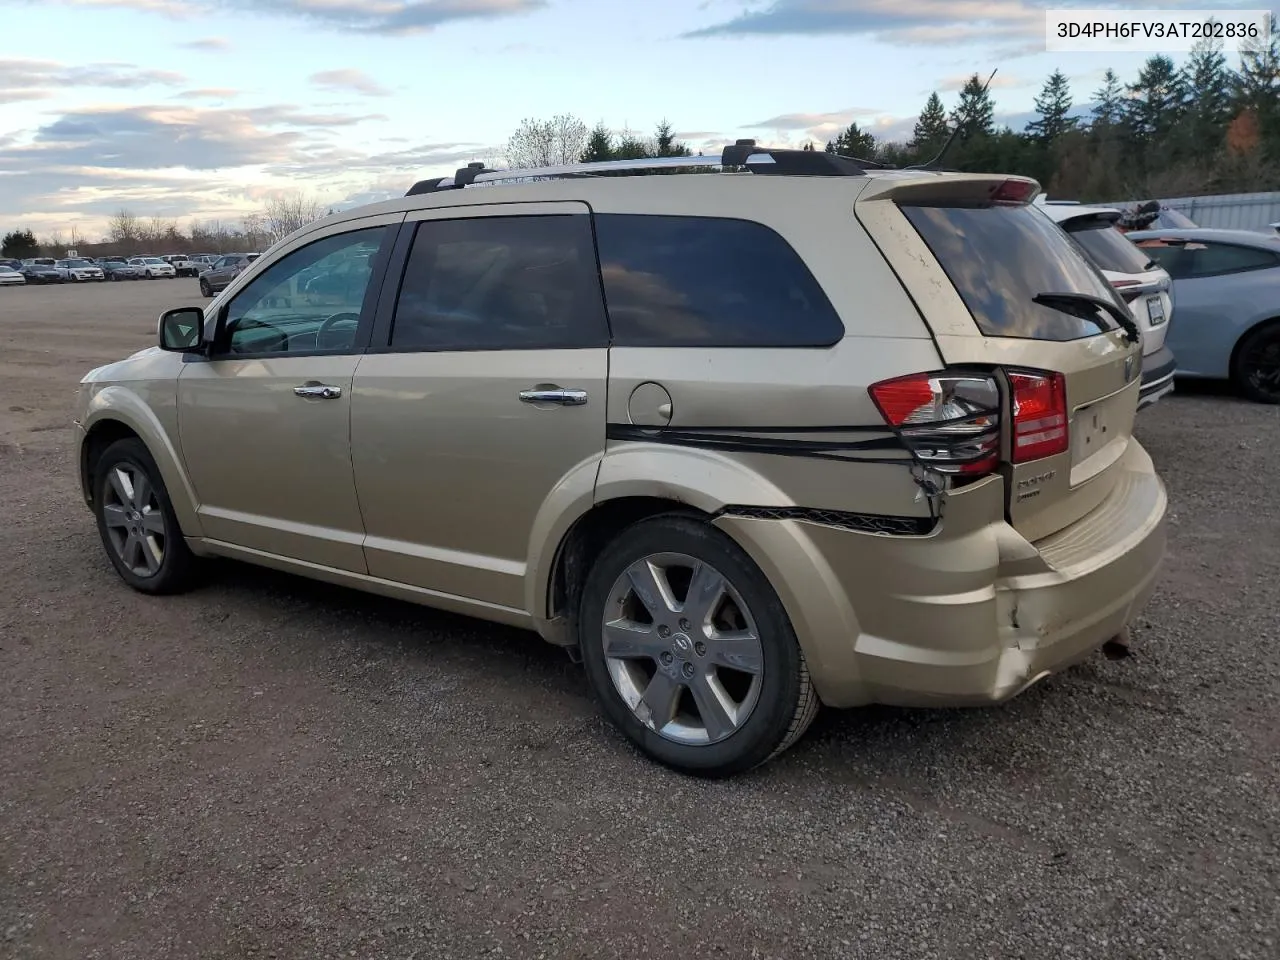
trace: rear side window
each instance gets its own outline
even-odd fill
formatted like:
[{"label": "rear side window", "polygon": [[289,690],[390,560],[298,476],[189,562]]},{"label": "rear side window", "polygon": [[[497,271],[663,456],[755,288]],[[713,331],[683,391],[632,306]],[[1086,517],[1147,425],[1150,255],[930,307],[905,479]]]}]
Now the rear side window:
[{"label": "rear side window", "polygon": [[1081,293],[1118,303],[1112,287],[1057,224],[1030,206],[944,207],[902,205],[902,211],[928,245],[967,306],[982,333],[989,336],[1065,341],[1088,337],[1117,328],[1115,320],[1103,310],[1086,307],[1068,312],[1062,308],[1034,302],[1037,295],[1048,293]]},{"label": "rear side window", "polygon": [[393,323],[391,347],[402,350],[479,350],[577,348],[608,345],[608,333],[588,216],[584,215],[493,217],[432,221],[420,223],[407,262]]},{"label": "rear side window", "polygon": [[827,297],[798,254],[778,233],[760,223],[739,219],[598,213],[595,217],[600,266],[615,346],[788,347],[827,347],[844,337],[844,327]]},{"label": "rear side window", "polygon": [[1086,220],[1081,223],[1069,222],[1066,227],[1071,236],[1078,242],[1101,269],[1126,274],[1140,274],[1157,266],[1117,229],[1108,222],[1096,220]]},{"label": "rear side window", "polygon": [[1274,267],[1280,264],[1275,253],[1250,247],[1219,243],[1186,243],[1181,260],[1182,274],[1188,277],[1212,276]]}]

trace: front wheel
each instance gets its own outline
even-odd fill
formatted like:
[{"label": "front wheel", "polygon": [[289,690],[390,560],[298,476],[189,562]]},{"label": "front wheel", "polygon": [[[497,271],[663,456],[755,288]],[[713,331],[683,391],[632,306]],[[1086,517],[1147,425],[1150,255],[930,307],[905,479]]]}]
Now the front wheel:
[{"label": "front wheel", "polygon": [[605,715],[646,753],[670,767],[701,776],[728,776],[750,769],[781,753],[801,736],[817,712],[819,702],[790,621],[770,583],[745,553],[724,533],[694,518],[664,515],[634,524],[609,545],[594,565],[583,588],[576,631],[588,679]]},{"label": "front wheel", "polygon": [[200,292],[202,296],[209,298],[213,296],[213,292],[206,280],[201,279],[199,283]]},{"label": "front wheel", "polygon": [[98,462],[94,477],[94,509],[101,538],[109,559],[123,580],[134,589],[149,594],[174,593],[186,588],[191,583],[195,561],[184,539],[158,468],[144,444],[135,437],[111,443]]},{"label": "front wheel", "polygon": [[1280,404],[1280,324],[1272,324],[1249,333],[1238,348],[1232,372],[1232,379],[1244,395],[1254,402]]}]

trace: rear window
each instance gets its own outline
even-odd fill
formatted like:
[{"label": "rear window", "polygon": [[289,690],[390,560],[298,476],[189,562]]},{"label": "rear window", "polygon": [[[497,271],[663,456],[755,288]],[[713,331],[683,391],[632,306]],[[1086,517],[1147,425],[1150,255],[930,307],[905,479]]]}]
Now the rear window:
[{"label": "rear window", "polygon": [[1061,341],[1085,338],[1118,328],[1113,318],[1104,311],[1086,306],[1070,311],[1034,302],[1035,296],[1045,293],[1081,293],[1118,303],[1112,288],[1063,231],[1044,214],[1028,206],[942,207],[902,205],[903,212],[928,245],[967,306],[983,335]]},{"label": "rear window", "polygon": [[1085,220],[1079,223],[1071,222],[1064,225],[1072,237],[1081,245],[1100,268],[1110,271],[1128,274],[1139,274],[1158,266],[1109,222],[1094,220]]},{"label": "rear window", "polygon": [[615,346],[784,347],[828,347],[844,337],[844,327],[823,290],[794,249],[777,232],[758,222],[728,218],[617,214],[597,214],[595,220],[600,266]]}]

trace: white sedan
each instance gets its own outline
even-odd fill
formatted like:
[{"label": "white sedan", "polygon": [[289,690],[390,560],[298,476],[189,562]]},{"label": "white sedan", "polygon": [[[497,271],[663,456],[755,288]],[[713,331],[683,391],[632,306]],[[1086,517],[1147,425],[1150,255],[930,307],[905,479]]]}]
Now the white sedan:
[{"label": "white sedan", "polygon": [[75,258],[58,260],[54,264],[54,268],[65,281],[77,282],[84,281],[101,281],[105,279],[105,275],[101,267],[88,260]]},{"label": "white sedan", "polygon": [[21,285],[26,283],[26,278],[19,272],[7,265],[0,265],[0,285]]},{"label": "white sedan", "polygon": [[176,278],[175,267],[158,257],[136,257],[129,260],[130,265],[141,268],[146,279],[150,279],[163,277],[168,278]]}]

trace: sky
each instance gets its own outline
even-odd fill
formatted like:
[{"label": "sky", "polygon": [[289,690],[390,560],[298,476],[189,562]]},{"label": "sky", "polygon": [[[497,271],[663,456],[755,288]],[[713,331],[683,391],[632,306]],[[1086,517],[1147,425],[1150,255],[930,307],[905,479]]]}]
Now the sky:
[{"label": "sky", "polygon": [[[0,233],[15,228],[97,239],[120,208],[142,217],[234,223],[274,195],[299,190],[328,208],[400,196],[416,179],[447,174],[473,160],[501,164],[505,141],[522,120],[564,114],[646,134],[663,118],[695,150],[712,151],[742,136],[778,146],[827,141],[852,121],[884,138],[905,139],[930,92],[937,89],[949,109],[967,75],[999,69],[992,88],[998,121],[1020,129],[1032,116],[1034,95],[1055,67],[1069,76],[1077,102],[1086,103],[1108,65],[1132,81],[1145,54],[1045,53],[1042,0],[0,0]],[[1124,0],[1123,8],[1274,8],[1277,3],[1212,0]]]}]

